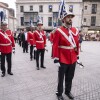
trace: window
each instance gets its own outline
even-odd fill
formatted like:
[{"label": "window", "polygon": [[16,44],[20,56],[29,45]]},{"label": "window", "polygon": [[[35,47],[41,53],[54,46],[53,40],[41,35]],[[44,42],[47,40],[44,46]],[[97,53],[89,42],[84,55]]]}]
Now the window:
[{"label": "window", "polygon": [[95,26],[96,22],[96,16],[91,16],[91,26]]},{"label": "window", "polygon": [[97,10],[97,4],[92,4],[92,14],[96,14]]},{"label": "window", "polygon": [[61,26],[62,25],[62,21],[58,19],[58,12],[53,12],[53,20],[52,18],[53,22],[53,27]]},{"label": "window", "polygon": [[25,25],[24,24],[24,17],[22,17],[20,18],[21,26]]},{"label": "window", "polygon": [[48,26],[52,26],[52,17],[48,17]]},{"label": "window", "polygon": [[33,6],[30,6],[30,11],[33,11]]},{"label": "window", "polygon": [[43,12],[43,5],[40,5],[39,8],[39,12]]},{"label": "window", "polygon": [[84,22],[86,22],[86,18],[84,18]]},{"label": "window", "polygon": [[85,6],[85,10],[87,10],[87,6]]},{"label": "window", "polygon": [[58,26],[61,26],[62,25],[62,21],[58,19]]},{"label": "window", "polygon": [[52,12],[52,5],[49,5],[49,12]]},{"label": "window", "polygon": [[20,12],[24,12],[24,7],[22,6],[20,6]]},{"label": "window", "polygon": [[69,5],[69,11],[72,12],[73,12],[73,5]]},{"label": "window", "polygon": [[58,25],[58,12],[53,12],[53,27],[57,27]]}]

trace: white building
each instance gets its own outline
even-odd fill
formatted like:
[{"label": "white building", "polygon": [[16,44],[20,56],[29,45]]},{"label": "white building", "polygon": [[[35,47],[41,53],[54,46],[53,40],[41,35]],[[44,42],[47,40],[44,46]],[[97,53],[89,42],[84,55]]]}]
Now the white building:
[{"label": "white building", "polygon": [[[58,16],[59,4],[61,0],[16,0],[16,15],[18,23],[18,26],[16,26],[20,29],[21,28],[28,27],[29,25],[30,19],[32,19],[34,25],[36,26],[37,22],[37,17],[39,14],[42,18],[45,31],[46,30],[52,30],[55,23],[57,26],[61,24],[59,20],[58,21]],[[83,7],[82,0],[65,0],[66,8],[66,9],[71,11],[76,15],[74,19],[73,20],[73,26],[80,28],[81,28],[82,14],[82,9]]]},{"label": "white building", "polygon": [[[4,21],[7,22],[8,26],[9,29],[11,29],[13,32],[16,31],[16,26],[17,26],[16,19],[15,17],[10,15],[11,12],[10,12],[11,11],[11,8],[10,9],[7,3],[0,2],[0,24],[1,24],[1,22],[2,22]],[[1,26],[1,25],[0,26]]]},{"label": "white building", "polygon": [[97,32],[95,33],[100,32],[100,0],[82,0],[84,1],[83,6],[84,7],[83,12],[83,20],[82,24],[83,32],[85,33],[89,32],[87,33],[93,33]]},{"label": "white building", "polygon": [[17,31],[17,21],[15,17],[11,16],[9,16],[9,18],[8,25],[10,29],[14,32]]}]

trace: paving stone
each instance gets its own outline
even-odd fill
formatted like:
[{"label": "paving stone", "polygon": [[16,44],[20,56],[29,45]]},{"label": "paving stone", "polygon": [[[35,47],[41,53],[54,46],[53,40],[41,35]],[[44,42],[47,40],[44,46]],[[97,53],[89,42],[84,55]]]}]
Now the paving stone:
[{"label": "paving stone", "polygon": [[[53,59],[51,59],[51,45],[49,41],[47,41],[47,46],[48,52],[45,52],[45,57],[44,61],[45,63],[46,69],[44,69],[40,68],[40,70],[36,70],[36,60],[30,61],[30,57],[29,53],[23,53],[23,51],[21,47],[20,48],[18,44],[16,44],[16,52],[15,56],[13,53],[12,58],[12,71],[14,74],[15,75],[11,76],[7,74],[6,75],[4,78],[0,77],[0,100],[57,100],[57,98],[55,94],[57,87],[57,77],[59,64],[55,64],[53,63]],[[80,53],[80,60],[84,65],[85,66],[83,69],[79,67],[79,65],[76,66],[75,75],[73,81],[72,87],[72,91],[71,91],[75,97],[75,100],[100,100],[100,42],[88,41],[89,42],[83,41],[82,46],[82,50],[84,51]],[[69,100],[67,96],[63,93],[63,96],[65,100]]]}]

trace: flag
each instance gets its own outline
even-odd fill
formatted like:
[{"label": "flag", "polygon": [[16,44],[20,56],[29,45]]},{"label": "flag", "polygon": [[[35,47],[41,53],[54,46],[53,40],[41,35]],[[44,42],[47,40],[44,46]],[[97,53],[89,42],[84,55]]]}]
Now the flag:
[{"label": "flag", "polygon": [[39,14],[37,17],[37,22],[42,22],[42,18]]},{"label": "flag", "polygon": [[37,17],[37,24],[43,24],[43,21],[41,16],[39,14]]},{"label": "flag", "polygon": [[64,13],[66,13],[65,3],[64,0],[61,0],[59,7],[58,16],[59,19],[62,19],[64,15]]},{"label": "flag", "polygon": [[4,17],[4,12],[2,10],[0,14],[1,18],[1,23],[3,21]]}]

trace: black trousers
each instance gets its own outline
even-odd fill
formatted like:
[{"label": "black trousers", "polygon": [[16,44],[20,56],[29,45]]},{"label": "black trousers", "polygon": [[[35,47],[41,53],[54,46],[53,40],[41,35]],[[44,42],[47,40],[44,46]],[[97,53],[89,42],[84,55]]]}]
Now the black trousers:
[{"label": "black trousers", "polygon": [[36,59],[36,50],[34,50],[34,59]]},{"label": "black trousers", "polygon": [[36,66],[39,67],[39,56],[41,56],[41,67],[44,66],[44,57],[45,49],[37,49],[36,54]]},{"label": "black trousers", "polygon": [[36,50],[34,50],[34,46],[32,44],[30,47],[30,59],[33,59],[33,49],[34,51],[34,59],[36,59]]},{"label": "black trousers", "polygon": [[0,56],[0,65],[1,63],[1,54]]},{"label": "black trousers", "polygon": [[7,72],[10,73],[11,71],[11,58],[12,54],[11,53],[5,54],[6,53],[1,53],[1,69],[2,73],[6,74],[4,73],[6,72],[5,63],[5,57],[7,61],[7,68],[8,66]]},{"label": "black trousers", "polygon": [[33,57],[33,45],[31,45],[30,48],[30,59],[34,58]]},{"label": "black trousers", "polygon": [[75,70],[76,62],[73,64],[66,64],[60,63],[60,65],[58,73],[58,85],[57,89],[58,91],[58,95],[62,95],[63,91],[63,87],[64,75],[65,77],[65,93],[69,93],[71,91],[72,83],[72,78],[73,80]]},{"label": "black trousers", "polygon": [[53,47],[52,45],[51,56],[52,58],[53,56]]},{"label": "black trousers", "polygon": [[25,41],[23,43],[23,52],[26,52],[24,51],[28,52],[28,43],[29,42]]},{"label": "black trousers", "polygon": [[21,45],[21,40],[17,40],[20,42],[18,42],[21,48],[22,43]]}]

